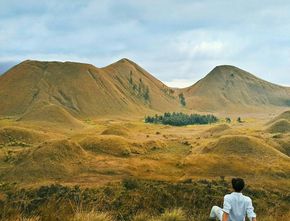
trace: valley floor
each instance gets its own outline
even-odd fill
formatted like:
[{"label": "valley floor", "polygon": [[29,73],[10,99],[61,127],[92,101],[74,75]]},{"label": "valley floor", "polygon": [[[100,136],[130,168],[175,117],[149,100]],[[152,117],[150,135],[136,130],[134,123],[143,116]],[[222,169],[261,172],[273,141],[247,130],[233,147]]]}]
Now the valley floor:
[{"label": "valley floor", "polygon": [[[157,215],[168,209],[182,207],[189,214],[188,198],[195,190],[205,198],[201,206],[198,200],[189,204],[196,207],[200,216],[207,214],[207,210],[212,203],[220,204],[224,194],[230,190],[228,184],[232,177],[243,177],[246,181],[249,188],[248,192],[253,198],[257,198],[257,211],[272,207],[276,201],[279,206],[274,209],[278,216],[282,216],[284,206],[289,208],[290,168],[290,134],[287,128],[281,131],[280,124],[281,119],[274,120],[274,116],[267,115],[257,117],[242,117],[242,124],[233,119],[231,123],[226,123],[222,116],[219,123],[211,125],[196,125],[180,127],[175,127],[167,125],[145,124],[142,119],[87,119],[82,123],[86,126],[75,128],[63,127],[59,124],[27,122],[4,118],[0,119],[0,167],[1,187],[0,202],[12,203],[13,199],[23,200],[17,191],[24,187],[27,198],[30,212],[35,208],[39,213],[39,208],[52,200],[52,196],[63,189],[69,194],[77,187],[83,190],[94,191],[92,195],[98,198],[101,191],[109,191],[110,198],[103,206],[111,207],[110,202],[120,206],[117,214],[113,215],[122,221],[119,215],[127,216],[126,220],[130,219],[143,209],[148,214]],[[31,204],[36,199],[42,187],[47,189],[46,197],[35,205]],[[138,205],[144,197],[162,204],[157,212],[158,205]],[[173,200],[169,205],[163,205],[162,197],[169,197],[164,201]],[[150,195],[150,188],[157,188],[154,197]],[[111,208],[103,211],[110,212],[117,210]],[[98,205],[97,210],[102,210],[102,203]],[[132,187],[126,187],[126,179]],[[135,203],[129,205],[128,200]],[[132,206],[135,210],[129,212]],[[164,189],[165,196],[161,194]],[[144,188],[149,191],[144,192]]]}]

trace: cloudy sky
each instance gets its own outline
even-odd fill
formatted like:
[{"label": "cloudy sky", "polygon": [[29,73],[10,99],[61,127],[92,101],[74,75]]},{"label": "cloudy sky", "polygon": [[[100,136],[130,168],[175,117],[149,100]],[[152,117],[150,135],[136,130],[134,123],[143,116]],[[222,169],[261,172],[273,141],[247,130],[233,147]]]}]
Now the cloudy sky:
[{"label": "cloudy sky", "polygon": [[91,63],[99,67],[105,66],[124,57],[133,60],[161,80],[171,86],[181,87],[190,85],[205,75],[213,68],[218,65],[227,64],[235,65],[271,82],[290,86],[290,2],[286,0],[145,0],[53,0],[46,1],[34,0],[0,0],[0,72],[23,60],[29,59],[46,60],[77,61]]}]

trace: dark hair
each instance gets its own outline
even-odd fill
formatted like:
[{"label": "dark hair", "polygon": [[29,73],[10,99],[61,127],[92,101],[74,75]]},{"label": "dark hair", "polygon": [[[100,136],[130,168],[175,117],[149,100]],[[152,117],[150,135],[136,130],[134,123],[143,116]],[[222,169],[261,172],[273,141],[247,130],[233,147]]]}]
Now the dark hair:
[{"label": "dark hair", "polygon": [[239,192],[244,188],[245,184],[244,180],[241,178],[233,178],[232,181],[232,185],[233,189],[237,192]]}]

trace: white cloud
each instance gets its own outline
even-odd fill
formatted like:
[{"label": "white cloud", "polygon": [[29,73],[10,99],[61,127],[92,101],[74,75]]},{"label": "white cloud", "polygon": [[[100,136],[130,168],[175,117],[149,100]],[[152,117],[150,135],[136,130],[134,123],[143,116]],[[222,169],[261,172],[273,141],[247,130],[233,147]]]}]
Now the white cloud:
[{"label": "white cloud", "polygon": [[179,46],[179,50],[181,53],[185,53],[189,55],[190,57],[199,56],[211,57],[215,57],[219,55],[224,52],[226,48],[224,43],[219,41],[204,41],[197,43],[194,41],[187,41],[189,42],[184,41],[186,42],[181,42]]},{"label": "white cloud", "polygon": [[184,85],[183,79],[199,79],[209,72],[214,66],[222,64],[231,64],[258,74],[261,78],[283,84],[290,84],[290,13],[290,3],[282,0],[270,1],[246,0],[229,1],[225,0],[214,1],[210,0],[199,1],[179,0],[142,1],[128,0],[100,0],[76,1],[72,2],[67,0],[60,1],[52,0],[41,3],[35,0],[27,0],[25,4],[18,0],[0,1],[0,61],[19,61],[27,59],[54,60],[71,60],[92,63],[97,66],[104,66],[123,57],[134,60],[158,78],[177,85]]},{"label": "white cloud", "polygon": [[188,87],[192,85],[196,82],[196,79],[174,79],[170,81],[164,81],[163,83],[168,86],[170,87],[177,88],[184,88]]}]

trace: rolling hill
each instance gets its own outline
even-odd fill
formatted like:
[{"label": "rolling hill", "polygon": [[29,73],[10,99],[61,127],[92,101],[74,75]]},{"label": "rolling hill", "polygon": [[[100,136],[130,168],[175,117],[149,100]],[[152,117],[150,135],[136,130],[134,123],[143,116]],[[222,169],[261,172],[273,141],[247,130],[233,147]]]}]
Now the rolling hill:
[{"label": "rolling hill", "polygon": [[226,112],[229,111],[233,112],[237,111],[242,112],[242,111],[262,109],[264,112],[266,108],[277,107],[285,107],[290,106],[290,88],[279,86],[260,79],[250,73],[236,67],[228,65],[216,66],[206,77],[205,77],[192,86],[181,90],[186,98],[187,106],[192,109],[196,109],[202,111],[222,111]]},{"label": "rolling hill", "polygon": [[268,127],[266,130],[266,132],[273,133],[289,133],[290,131],[290,111],[285,111],[277,116],[273,119],[266,123],[266,124]]},{"label": "rolling hill", "polygon": [[[168,87],[135,63],[127,59],[122,59],[101,69],[89,64],[70,62],[46,62],[27,60],[13,67],[0,77],[0,116],[12,116],[19,120],[30,121],[59,123],[72,127],[78,127],[82,126],[81,120],[98,117],[113,116],[143,116],[150,113],[187,110],[211,112],[241,112],[263,110],[271,110],[275,108],[284,108],[290,106],[290,88],[284,87],[270,83],[258,78],[251,74],[236,67],[225,65],[216,67],[205,77],[190,87],[182,89],[175,89]],[[187,103],[183,109],[179,96],[182,92]]]},{"label": "rolling hill", "polygon": [[104,68],[97,68],[92,65],[88,64],[68,62],[44,62],[27,60],[15,66],[0,77],[0,115],[9,116],[17,116],[20,120],[55,121],[75,125],[79,123],[75,118],[81,119],[98,116],[130,114],[143,114],[149,110],[160,111],[170,111],[179,109],[179,101],[174,95],[174,91],[166,86],[143,69],[133,62],[127,59],[123,59]]}]

